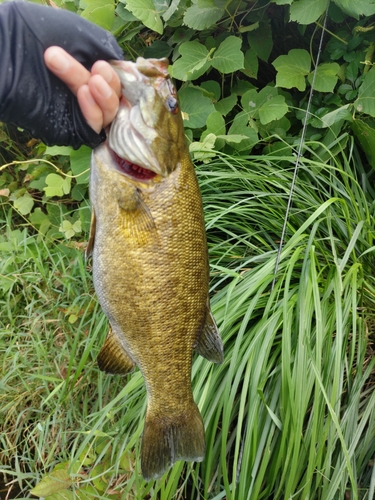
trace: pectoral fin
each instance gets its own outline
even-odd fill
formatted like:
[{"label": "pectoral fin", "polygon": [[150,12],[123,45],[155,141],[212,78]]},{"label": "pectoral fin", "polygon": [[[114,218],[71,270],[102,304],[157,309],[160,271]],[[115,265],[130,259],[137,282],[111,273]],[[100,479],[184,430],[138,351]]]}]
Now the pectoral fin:
[{"label": "pectoral fin", "polygon": [[96,218],[94,209],[92,206],[91,218],[91,222],[90,229],[89,238],[87,246],[85,253],[85,257],[88,258],[91,256],[93,250],[95,238],[96,224]]},{"label": "pectoral fin", "polygon": [[223,350],[223,346],[221,338],[216,324],[208,304],[207,306],[205,322],[199,336],[196,344],[194,348],[196,352],[210,361],[218,364],[222,363],[224,359]]},{"label": "pectoral fin", "polygon": [[156,225],[151,212],[138,190],[135,190],[132,199],[132,203],[125,203],[124,200],[119,200],[119,207],[124,211],[123,224],[123,228],[126,233],[140,245],[144,245],[157,237]]},{"label": "pectoral fin", "polygon": [[125,375],[134,370],[135,364],[125,351],[122,345],[120,344],[110,328],[103,346],[100,351],[97,359],[98,365],[101,371],[105,371],[107,373]]}]

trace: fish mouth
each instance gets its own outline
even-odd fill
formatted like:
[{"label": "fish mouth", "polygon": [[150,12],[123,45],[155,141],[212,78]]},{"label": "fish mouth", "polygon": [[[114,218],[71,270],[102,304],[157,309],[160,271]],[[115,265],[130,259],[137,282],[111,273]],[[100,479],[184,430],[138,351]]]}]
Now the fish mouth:
[{"label": "fish mouth", "polygon": [[116,169],[138,181],[142,181],[145,182],[150,181],[155,178],[158,174],[150,170],[140,166],[125,159],[120,157],[115,151],[111,150],[114,159],[116,163],[117,168]]}]

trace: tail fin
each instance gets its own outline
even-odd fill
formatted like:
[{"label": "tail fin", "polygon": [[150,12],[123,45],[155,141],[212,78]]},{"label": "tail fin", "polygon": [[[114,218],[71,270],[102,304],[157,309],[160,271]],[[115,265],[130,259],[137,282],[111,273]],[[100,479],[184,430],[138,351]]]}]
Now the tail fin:
[{"label": "tail fin", "polygon": [[186,412],[180,415],[168,416],[160,416],[150,410],[147,411],[145,424],[142,441],[141,461],[143,477],[147,480],[155,479],[163,475],[177,460],[196,461],[203,461],[205,453],[205,445],[204,426],[197,405],[193,402]]}]

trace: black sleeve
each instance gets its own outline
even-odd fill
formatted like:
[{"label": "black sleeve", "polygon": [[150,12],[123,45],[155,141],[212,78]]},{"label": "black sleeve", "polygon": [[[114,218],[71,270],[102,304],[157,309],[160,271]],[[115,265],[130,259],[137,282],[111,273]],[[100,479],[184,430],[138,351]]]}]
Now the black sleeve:
[{"label": "black sleeve", "polygon": [[0,121],[12,123],[25,129],[34,137],[40,138],[48,145],[71,145],[75,149],[84,144],[94,148],[106,138],[103,130],[99,135],[88,125],[79,107],[77,100],[64,83],[48,70],[44,63],[43,55],[45,50],[52,45],[60,46],[90,70],[93,63],[97,60],[122,59],[123,54],[115,39],[111,34],[99,27],[68,11],[24,2],[12,2],[0,4]]}]

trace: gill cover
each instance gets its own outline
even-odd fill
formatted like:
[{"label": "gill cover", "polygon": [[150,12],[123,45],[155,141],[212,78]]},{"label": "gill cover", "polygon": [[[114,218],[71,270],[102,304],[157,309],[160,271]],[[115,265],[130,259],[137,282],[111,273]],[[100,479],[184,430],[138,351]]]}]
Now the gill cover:
[{"label": "gill cover", "polygon": [[180,162],[181,153],[186,150],[182,119],[179,109],[176,91],[168,72],[168,59],[150,59],[138,58],[136,63],[128,61],[116,61],[111,64],[119,76],[122,87],[122,96],[118,113],[110,128],[108,136],[110,148],[120,157],[134,164],[166,177],[175,169]]}]

